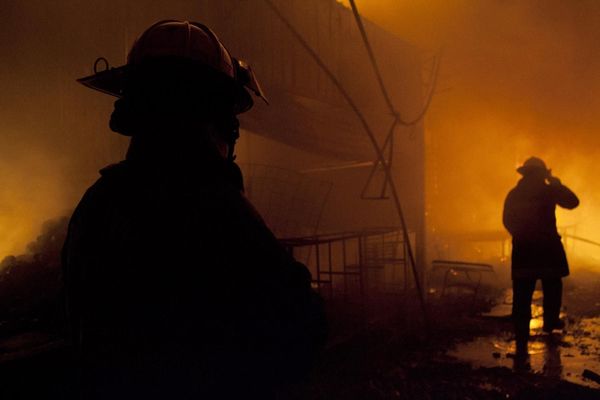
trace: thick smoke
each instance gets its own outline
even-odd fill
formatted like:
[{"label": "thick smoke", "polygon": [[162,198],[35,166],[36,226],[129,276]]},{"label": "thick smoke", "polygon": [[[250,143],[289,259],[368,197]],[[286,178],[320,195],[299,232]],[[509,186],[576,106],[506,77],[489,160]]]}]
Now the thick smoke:
[{"label": "thick smoke", "polygon": [[[390,30],[430,51],[443,48],[443,61],[437,93],[426,121],[427,138],[428,204],[430,227],[440,231],[502,231],[501,214],[504,197],[519,177],[514,169],[532,154],[542,157],[557,176],[581,197],[581,207],[571,212],[558,212],[559,224],[571,233],[598,241],[600,237],[600,206],[593,201],[599,193],[594,179],[600,172],[598,160],[600,137],[596,133],[599,123],[597,114],[600,104],[600,54],[597,50],[597,40],[600,36],[600,1],[531,0],[527,1],[473,0],[441,0],[424,2],[372,1],[357,0],[357,4],[366,16]],[[592,247],[581,245],[578,250],[600,253]]]},{"label": "thick smoke", "polygon": [[[109,25],[111,10],[99,8],[92,2],[85,4],[74,1],[55,2],[7,0],[0,2],[0,14],[3,22],[0,26],[0,126],[0,258],[10,254],[24,253],[26,244],[38,234],[40,225],[47,219],[66,214],[76,203],[84,191],[95,179],[99,168],[120,158],[122,151],[116,150],[118,137],[109,131],[107,123],[113,101],[107,96],[92,94],[74,80],[90,73],[93,60],[101,54],[111,57],[110,50],[114,49],[104,37],[114,31]],[[94,23],[94,12],[98,18]]]},{"label": "thick smoke", "polygon": [[61,290],[63,286],[61,276],[61,250],[66,236],[68,220],[67,216],[46,221],[43,225],[39,234],[27,247],[23,254],[6,256],[0,263],[0,326],[4,332],[14,329],[18,330],[26,324],[49,322],[53,324],[60,324],[63,313],[63,305],[61,301]]},{"label": "thick smoke", "polygon": [[[596,112],[600,104],[600,52],[596,50],[600,29],[600,3],[593,0],[436,0],[424,2],[357,0],[358,7],[369,19],[424,49],[424,58],[441,47],[444,55],[437,93],[426,120],[428,185],[427,190],[429,227],[438,231],[501,230],[500,217],[503,198],[518,177],[514,168],[530,155],[542,156],[557,175],[581,196],[582,204],[576,211],[558,214],[561,225],[576,226],[577,235],[600,241],[600,211],[593,201],[597,192],[593,179],[600,173]],[[73,79],[91,73],[91,63],[100,55],[107,57],[114,66],[124,62],[126,52],[134,37],[156,18],[200,18],[202,11],[196,3],[180,1],[164,6],[145,0],[127,2],[66,0],[60,2],[7,0],[0,3],[3,22],[0,26],[0,195],[0,255],[21,253],[43,221],[71,209],[87,186],[93,182],[99,168],[122,157],[125,141],[109,131],[107,125],[113,99],[78,86]],[[377,55],[381,63],[386,62],[385,54]]]}]

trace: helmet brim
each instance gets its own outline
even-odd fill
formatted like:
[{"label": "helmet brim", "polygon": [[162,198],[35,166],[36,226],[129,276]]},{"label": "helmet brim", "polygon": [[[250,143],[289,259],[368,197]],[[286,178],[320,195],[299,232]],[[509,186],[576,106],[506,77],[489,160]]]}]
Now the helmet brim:
[{"label": "helmet brim", "polygon": [[76,81],[87,87],[112,96],[121,97],[123,93],[123,89],[128,67],[126,65],[120,67],[107,69],[107,70],[96,73],[95,74],[77,79]]},{"label": "helmet brim", "polygon": [[[123,93],[128,77],[135,70],[129,65],[126,65],[118,67],[110,68],[106,70],[98,72],[92,75],[77,79],[76,81],[87,87],[109,95],[114,96],[119,98],[123,96]],[[223,82],[232,86],[235,98],[235,114],[241,114],[251,109],[254,103],[252,98],[244,86],[236,82],[232,79],[216,71],[214,71],[218,74],[223,76]],[[259,86],[257,95],[266,100]],[[254,78],[252,82],[258,84]]]},{"label": "helmet brim", "polygon": [[547,174],[551,171],[547,169],[539,166],[522,166],[516,169],[519,174],[524,175],[530,174],[537,171],[543,172]]}]

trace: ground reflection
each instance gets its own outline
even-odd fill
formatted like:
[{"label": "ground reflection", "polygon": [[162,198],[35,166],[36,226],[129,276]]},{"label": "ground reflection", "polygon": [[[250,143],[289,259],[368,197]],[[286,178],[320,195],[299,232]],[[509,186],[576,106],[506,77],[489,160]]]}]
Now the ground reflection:
[{"label": "ground reflection", "polygon": [[[542,298],[541,292],[536,291],[532,308],[532,320],[530,325],[531,337],[528,348],[529,358],[522,364],[515,363],[515,342],[509,321],[495,335],[477,338],[469,342],[459,344],[448,354],[460,360],[469,362],[475,367],[494,367],[498,366],[512,368],[518,371],[528,371],[551,378],[565,380],[595,388],[600,388],[600,384],[587,379],[582,376],[584,370],[600,371],[600,317],[585,317],[578,320],[571,319],[565,331],[546,334],[542,331],[543,323],[543,311],[541,305]],[[509,318],[510,314],[511,293],[507,292],[503,303],[498,305],[487,315],[495,318]],[[568,319],[567,315],[561,313],[562,318]]]}]

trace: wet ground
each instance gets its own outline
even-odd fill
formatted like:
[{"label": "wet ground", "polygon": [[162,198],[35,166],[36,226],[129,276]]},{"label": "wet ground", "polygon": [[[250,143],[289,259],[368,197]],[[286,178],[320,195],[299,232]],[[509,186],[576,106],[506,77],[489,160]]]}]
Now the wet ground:
[{"label": "wet ground", "polygon": [[531,325],[532,337],[529,347],[529,358],[525,364],[514,363],[514,341],[510,316],[512,300],[510,290],[498,286],[483,288],[475,301],[470,293],[443,296],[433,289],[428,303],[429,327],[425,327],[421,321],[421,312],[414,298],[405,299],[392,305],[387,301],[372,305],[365,315],[388,315],[387,319],[373,320],[360,326],[345,326],[340,330],[348,332],[354,329],[355,333],[327,351],[313,378],[307,399],[528,399],[600,399],[600,387],[592,373],[600,373],[600,276],[595,273],[565,280],[563,318],[568,322],[565,331],[556,331],[550,335],[542,333],[542,292],[536,291]]},{"label": "wet ground", "polygon": [[[528,349],[529,359],[524,365],[515,365],[515,343],[509,324],[506,330],[500,328],[498,333],[489,336],[479,337],[467,342],[458,344],[447,354],[462,361],[468,362],[475,367],[500,367],[528,369],[533,373],[550,378],[560,379],[594,388],[600,389],[600,383],[583,376],[585,370],[600,372],[600,317],[569,317],[564,311],[560,317],[568,323],[563,331],[555,331],[551,334],[547,334],[542,331],[543,323],[542,294],[540,290],[534,293],[533,318],[530,324],[530,332],[531,338]],[[483,318],[506,320],[510,317],[510,305],[507,301],[495,306],[491,312],[482,314]],[[510,290],[507,289],[505,298],[510,300]]]},{"label": "wet ground", "polygon": [[[529,348],[529,365],[514,365],[514,343],[510,318],[511,291],[484,287],[475,302],[471,296],[431,297],[428,302],[429,323],[425,324],[422,311],[414,293],[330,303],[331,339],[309,380],[282,392],[280,398],[296,400],[471,399],[600,399],[600,385],[592,379],[584,378],[584,370],[600,373],[600,279],[595,274],[581,281],[565,283],[565,306],[566,332],[556,332],[551,335],[541,334],[541,292],[535,293],[534,318],[531,324],[532,338]],[[25,331],[15,328],[0,340],[0,399],[29,398],[26,393],[44,393],[46,398],[65,398],[70,377],[69,356],[60,337],[42,329],[43,325],[36,321]]]}]

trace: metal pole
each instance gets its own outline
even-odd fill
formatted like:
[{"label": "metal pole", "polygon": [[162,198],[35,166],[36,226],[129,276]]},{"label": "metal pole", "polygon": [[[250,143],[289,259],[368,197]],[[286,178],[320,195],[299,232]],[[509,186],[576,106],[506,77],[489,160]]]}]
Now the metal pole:
[{"label": "metal pole", "polygon": [[404,239],[407,244],[408,254],[412,269],[425,321],[428,322],[426,305],[423,291],[420,283],[415,261],[401,204],[393,178],[388,164],[366,119],[347,91],[333,73],[321,59],[314,49],[310,46],[273,3],[271,0],[265,0],[266,3],[280,19],[298,41],[305,49],[327,76],[345,99],[358,118],[366,133],[372,145],[378,160],[384,169],[387,182],[389,186],[393,201],[401,223],[403,232]]}]

